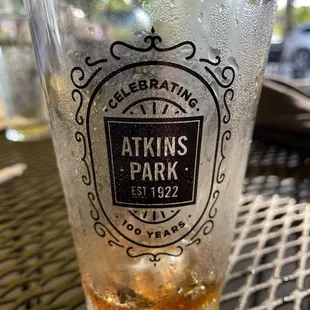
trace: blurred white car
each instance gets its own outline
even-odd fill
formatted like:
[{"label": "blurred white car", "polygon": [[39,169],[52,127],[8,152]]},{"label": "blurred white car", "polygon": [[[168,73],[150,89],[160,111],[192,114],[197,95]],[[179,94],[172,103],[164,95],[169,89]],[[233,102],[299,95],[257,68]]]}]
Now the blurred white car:
[{"label": "blurred white car", "polygon": [[289,63],[292,67],[293,71],[293,78],[303,78],[310,75],[310,24],[302,24],[295,27],[290,31],[286,34],[283,41],[282,50],[281,62]]}]

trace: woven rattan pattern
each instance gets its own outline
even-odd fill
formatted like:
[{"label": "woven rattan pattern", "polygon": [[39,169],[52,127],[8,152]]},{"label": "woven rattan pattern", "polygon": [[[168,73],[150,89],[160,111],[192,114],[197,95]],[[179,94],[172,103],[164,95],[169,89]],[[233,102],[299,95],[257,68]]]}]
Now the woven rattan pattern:
[{"label": "woven rattan pattern", "polygon": [[13,309],[77,309],[79,305],[83,305],[84,299],[80,285],[80,281],[67,218],[65,204],[56,166],[54,154],[50,141],[34,143],[20,143],[6,142],[1,135],[0,146],[0,168],[21,162],[27,164],[28,168],[23,176],[0,186],[0,309],[6,310]]},{"label": "woven rattan pattern", "polygon": [[[310,159],[297,152],[254,141],[249,162],[249,166],[240,203],[235,242],[233,246],[228,278],[225,286],[221,310],[245,309],[310,310],[310,207],[306,203],[310,197],[309,183]],[[16,309],[56,309],[85,309],[83,296],[69,228],[63,196],[50,140],[29,144],[7,142],[1,134],[0,139],[0,168],[22,162],[27,164],[28,168],[24,175],[0,186],[0,310]]]}]

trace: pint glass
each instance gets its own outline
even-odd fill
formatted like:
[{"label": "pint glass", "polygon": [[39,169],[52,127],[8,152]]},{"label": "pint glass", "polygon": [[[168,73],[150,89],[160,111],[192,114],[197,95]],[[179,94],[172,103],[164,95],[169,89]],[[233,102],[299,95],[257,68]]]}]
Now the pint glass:
[{"label": "pint glass", "polygon": [[228,262],[238,202],[259,93],[276,13],[276,2],[272,0],[113,0],[100,1],[80,0],[26,0],[35,49],[48,103],[53,139],[76,247],[88,309],[147,309],[154,310],[177,309],[218,309],[218,301]]},{"label": "pint glass", "polygon": [[31,41],[30,32],[28,27],[26,15],[21,1],[5,0],[0,2],[0,96],[4,113],[6,129],[6,136],[9,140],[16,141],[21,141],[38,140],[49,136],[48,119],[48,115],[36,63]]}]

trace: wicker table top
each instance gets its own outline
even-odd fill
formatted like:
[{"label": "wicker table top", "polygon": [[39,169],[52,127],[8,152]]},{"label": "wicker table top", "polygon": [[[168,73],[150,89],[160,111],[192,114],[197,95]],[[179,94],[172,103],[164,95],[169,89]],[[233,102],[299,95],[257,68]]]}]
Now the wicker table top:
[{"label": "wicker table top", "polygon": [[[310,310],[310,205],[306,203],[310,197],[310,158],[301,153],[274,145],[255,141],[252,146],[247,175],[244,184],[243,194],[240,201],[239,213],[232,251],[231,262],[222,300],[221,310],[246,309],[259,310]],[[0,310],[21,309],[51,310],[62,309],[85,309],[84,300],[73,246],[66,214],[66,209],[51,142],[45,141],[28,144],[8,142],[0,134],[0,169],[18,163],[25,163],[29,166],[24,175],[0,186]]]}]

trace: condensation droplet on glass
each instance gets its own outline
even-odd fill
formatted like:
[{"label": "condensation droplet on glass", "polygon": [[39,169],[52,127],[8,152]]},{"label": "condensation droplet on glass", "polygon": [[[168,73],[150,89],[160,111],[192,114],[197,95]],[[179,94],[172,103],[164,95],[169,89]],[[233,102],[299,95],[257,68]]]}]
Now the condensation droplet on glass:
[{"label": "condensation droplet on glass", "polygon": [[168,0],[168,2],[172,8],[173,7],[175,6],[175,0]]},{"label": "condensation droplet on glass", "polygon": [[214,271],[213,270],[211,271],[210,272],[208,276],[208,279],[210,282],[211,283],[215,281],[216,279],[216,275]]},{"label": "condensation droplet on glass", "polygon": [[210,60],[214,61],[213,60],[214,57],[214,59],[219,56],[220,56],[221,51],[219,49],[211,47],[209,50],[209,54]]},{"label": "condensation droplet on glass", "polygon": [[203,16],[204,18],[203,13],[204,12],[199,12],[199,14],[198,21],[202,23],[203,21]]},{"label": "condensation droplet on glass", "polygon": [[215,75],[219,77],[221,76],[222,69],[220,67],[216,67],[214,71]]},{"label": "condensation droplet on glass", "polygon": [[263,76],[264,72],[264,70],[260,70],[258,74],[257,73],[255,83],[256,89],[256,93],[258,90],[261,86]]},{"label": "condensation droplet on glass", "polygon": [[239,21],[236,17],[235,22],[235,28],[238,29],[239,25]]},{"label": "condensation droplet on glass", "polygon": [[93,26],[89,26],[88,29],[89,34],[93,35],[95,32],[95,27]]},{"label": "condensation droplet on glass", "polygon": [[227,60],[229,64],[230,63],[234,68],[235,66],[235,69],[239,70],[239,66],[235,58],[230,56],[230,58],[229,56]]},{"label": "condensation droplet on glass", "polygon": [[214,91],[217,96],[219,96],[219,91],[218,84],[214,81],[213,80],[210,84],[211,87]]},{"label": "condensation droplet on glass", "polygon": [[184,45],[181,49],[181,53],[185,56],[186,56],[186,57],[191,55],[193,52],[193,51],[192,47],[188,45]]}]

